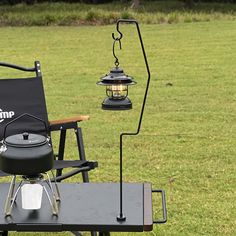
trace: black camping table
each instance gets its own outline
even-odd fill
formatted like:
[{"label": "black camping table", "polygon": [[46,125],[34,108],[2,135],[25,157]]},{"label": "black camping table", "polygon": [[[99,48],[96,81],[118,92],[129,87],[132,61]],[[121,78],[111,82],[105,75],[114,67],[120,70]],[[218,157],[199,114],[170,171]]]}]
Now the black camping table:
[{"label": "black camping table", "polygon": [[5,217],[4,212],[4,207],[5,201],[9,187],[9,183],[0,183],[0,231],[43,231],[47,232],[54,231],[89,231],[110,232],[114,231],[125,232],[132,232],[151,231],[153,226],[152,211],[152,193],[151,184],[147,183],[124,183],[123,188],[123,211],[126,217],[126,221],[122,222],[118,222],[116,218],[119,213],[119,183],[58,183],[61,196],[61,201],[59,205],[59,212],[58,216],[52,215],[51,207],[44,193],[43,198],[41,210],[24,210],[21,206],[21,194],[18,196],[13,208],[11,216]]}]

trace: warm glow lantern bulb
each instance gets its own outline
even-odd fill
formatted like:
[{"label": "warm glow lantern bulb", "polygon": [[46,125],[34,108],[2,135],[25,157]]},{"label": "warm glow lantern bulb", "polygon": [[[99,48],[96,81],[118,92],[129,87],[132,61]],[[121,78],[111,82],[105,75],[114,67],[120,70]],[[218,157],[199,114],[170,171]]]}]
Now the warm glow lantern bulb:
[{"label": "warm glow lantern bulb", "polygon": [[102,109],[107,110],[127,110],[132,109],[132,105],[131,101],[128,97],[128,86],[136,84],[136,83],[133,79],[133,78],[125,74],[123,70],[119,67],[116,67],[111,70],[109,74],[101,78],[101,80],[96,84],[106,86],[106,91],[107,99],[106,97],[102,104]]}]

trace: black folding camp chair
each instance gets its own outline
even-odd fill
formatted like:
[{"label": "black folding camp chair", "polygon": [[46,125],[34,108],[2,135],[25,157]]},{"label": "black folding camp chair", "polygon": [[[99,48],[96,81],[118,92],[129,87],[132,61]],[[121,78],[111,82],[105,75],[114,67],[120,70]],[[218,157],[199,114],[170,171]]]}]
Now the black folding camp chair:
[{"label": "black folding camp chair", "polygon": [[[27,72],[35,73],[36,77],[20,78],[14,78],[0,79],[0,140],[3,140],[3,130],[7,123],[25,113],[27,113],[43,120],[47,123],[49,132],[56,131],[60,131],[59,148],[57,155],[56,153],[53,169],[56,169],[56,181],[60,182],[65,179],[80,173],[82,173],[83,182],[89,182],[88,171],[97,167],[97,162],[87,160],[86,161],[81,128],[78,126],[78,122],[84,121],[89,119],[89,116],[79,116],[62,120],[48,121],[48,119],[41,72],[40,62],[36,61],[33,68],[26,68],[19,66],[6,63],[0,62],[0,67],[6,67]],[[44,126],[40,123],[26,116],[10,126],[7,130],[6,136],[21,133],[27,128],[27,132],[42,134],[46,132]],[[78,160],[64,160],[64,156],[66,133],[68,129],[73,129],[75,134],[78,148]],[[0,177],[9,175],[0,170]],[[64,174],[63,168],[74,168],[65,173]]]}]

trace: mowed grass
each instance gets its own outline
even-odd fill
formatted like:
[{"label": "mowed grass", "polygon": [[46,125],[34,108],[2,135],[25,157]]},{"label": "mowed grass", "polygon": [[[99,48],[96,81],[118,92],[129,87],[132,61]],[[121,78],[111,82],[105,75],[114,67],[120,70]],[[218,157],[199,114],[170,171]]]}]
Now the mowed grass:
[{"label": "mowed grass", "polygon": [[[235,160],[236,148],[236,44],[236,21],[217,21],[204,23],[168,25],[140,25],[152,75],[151,86],[140,135],[136,137],[124,137],[124,179],[128,182],[151,182],[154,188],[161,188],[166,190],[168,213],[168,224],[155,226],[153,232],[144,235],[236,235],[235,199],[236,193],[236,164]],[[121,51],[117,50],[121,65],[127,74],[134,76],[138,84],[130,89],[130,96],[133,102],[134,110],[119,112],[102,111],[100,106],[105,94],[104,88],[96,86],[96,83],[113,65],[111,32],[115,32],[115,25],[95,27],[44,27],[16,28],[12,27],[0,29],[1,60],[32,67],[33,59],[41,61],[50,120],[85,114],[91,115],[91,120],[82,123],[87,159],[99,161],[99,169],[90,172],[91,181],[102,182],[117,182],[119,178],[119,134],[123,131],[134,131],[137,125],[146,79],[146,73],[138,39],[134,26],[120,26],[124,34]],[[77,158],[75,141],[72,132],[68,136],[67,156]],[[154,195],[154,218],[161,218],[160,198]],[[38,233],[34,235],[70,235],[70,233]],[[8,78],[10,70],[0,70],[0,75]],[[31,233],[12,233],[9,235],[31,235]],[[134,235],[131,233],[123,233],[123,235]],[[80,181],[78,177],[71,181]]]}]

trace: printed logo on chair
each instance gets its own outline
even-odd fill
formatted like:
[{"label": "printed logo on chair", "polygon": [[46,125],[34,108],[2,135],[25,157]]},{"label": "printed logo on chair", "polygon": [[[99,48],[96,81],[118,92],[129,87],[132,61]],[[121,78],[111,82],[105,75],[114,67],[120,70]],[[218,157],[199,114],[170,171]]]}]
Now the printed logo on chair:
[{"label": "printed logo on chair", "polygon": [[11,119],[15,114],[15,112],[13,111],[3,111],[1,108],[0,110],[0,124],[2,122],[6,119]]}]

